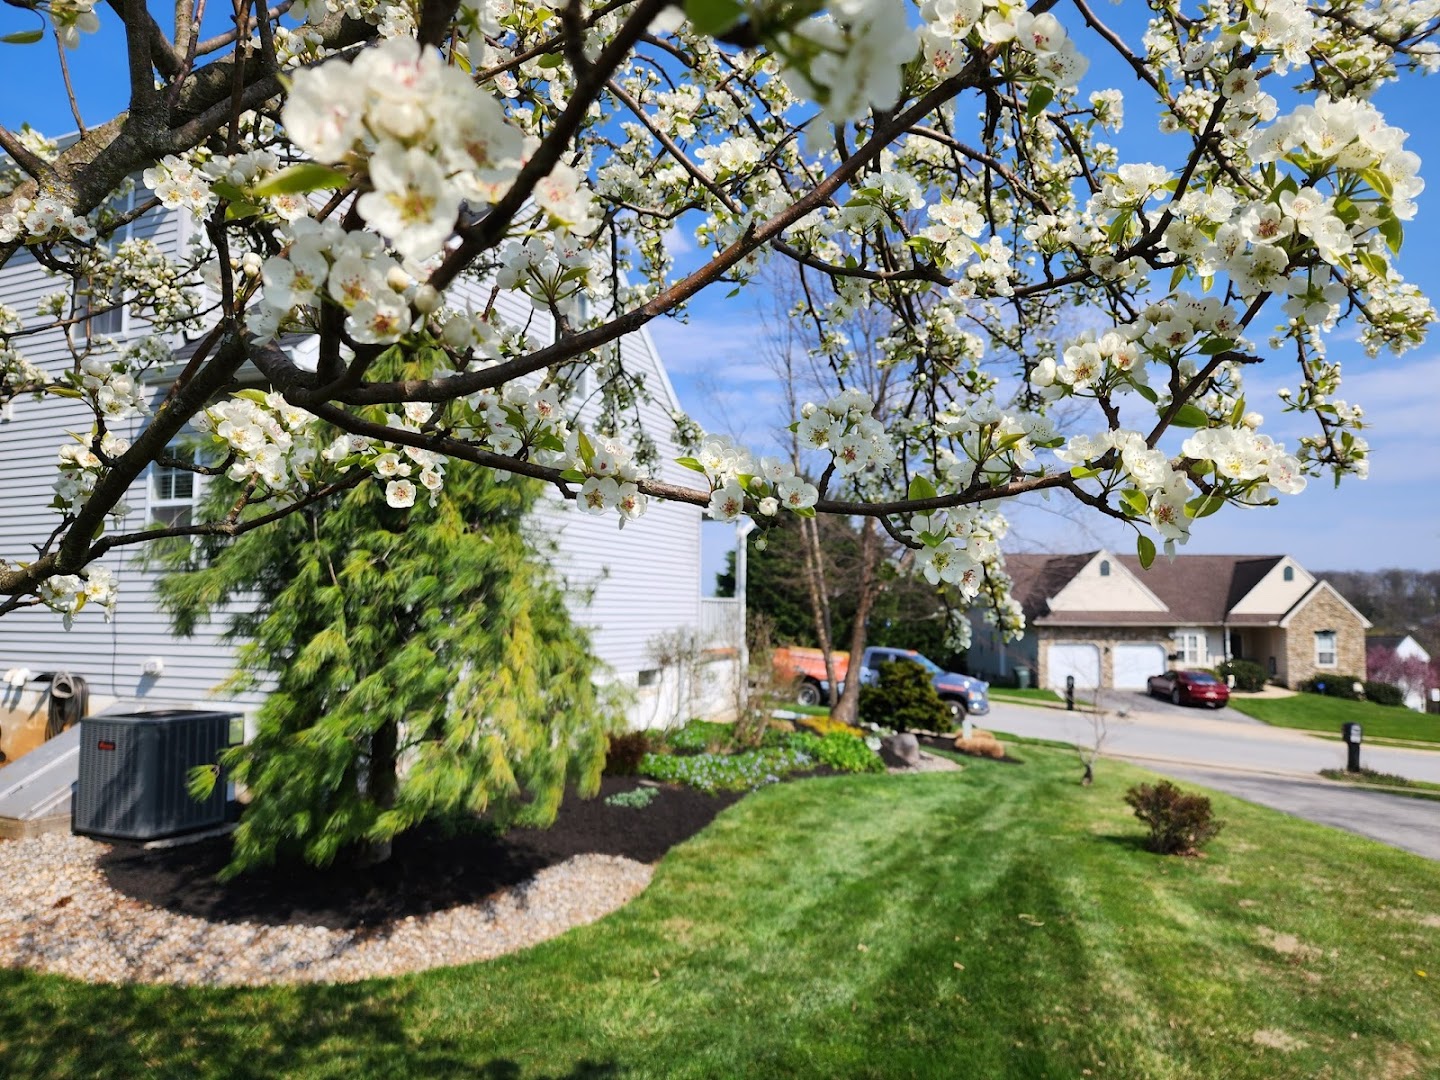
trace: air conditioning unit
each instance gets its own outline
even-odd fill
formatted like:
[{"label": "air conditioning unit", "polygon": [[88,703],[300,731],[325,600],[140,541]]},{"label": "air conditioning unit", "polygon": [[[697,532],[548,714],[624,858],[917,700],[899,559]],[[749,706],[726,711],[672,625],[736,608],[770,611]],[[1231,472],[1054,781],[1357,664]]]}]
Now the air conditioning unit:
[{"label": "air conditioning unit", "polygon": [[222,751],[242,738],[243,724],[241,713],[180,709],[86,717],[81,723],[78,781],[72,803],[72,833],[100,838],[146,841],[214,827],[226,821],[228,788],[222,771],[210,796],[203,801],[194,799],[188,792],[189,774],[195,766],[218,766]]}]

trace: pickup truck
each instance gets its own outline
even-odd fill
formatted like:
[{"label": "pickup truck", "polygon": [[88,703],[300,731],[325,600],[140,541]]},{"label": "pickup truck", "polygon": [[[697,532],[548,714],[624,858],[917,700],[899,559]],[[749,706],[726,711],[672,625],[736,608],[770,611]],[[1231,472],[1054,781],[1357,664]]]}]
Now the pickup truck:
[{"label": "pickup truck", "polygon": [[[871,646],[864,651],[860,677],[862,685],[873,684],[878,678],[880,664],[903,659],[916,663],[929,672],[936,690],[957,715],[981,716],[989,713],[988,683],[963,674],[948,672],[915,650]],[[797,701],[804,705],[820,705],[826,700],[828,687],[823,650],[809,648],[787,647],[775,650],[774,663],[782,677],[798,680]],[[849,667],[849,652],[834,652],[833,657],[837,677],[843,690],[843,681]]]}]

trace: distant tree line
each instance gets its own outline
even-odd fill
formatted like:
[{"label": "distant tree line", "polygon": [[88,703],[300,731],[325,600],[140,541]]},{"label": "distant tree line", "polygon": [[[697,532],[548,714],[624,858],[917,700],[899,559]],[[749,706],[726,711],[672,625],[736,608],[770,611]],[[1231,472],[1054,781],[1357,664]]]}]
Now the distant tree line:
[{"label": "distant tree line", "polygon": [[1373,571],[1321,571],[1316,576],[1329,582],[1374,624],[1374,632],[1390,634],[1411,634],[1433,658],[1440,657],[1440,570],[1425,571],[1395,568]]}]

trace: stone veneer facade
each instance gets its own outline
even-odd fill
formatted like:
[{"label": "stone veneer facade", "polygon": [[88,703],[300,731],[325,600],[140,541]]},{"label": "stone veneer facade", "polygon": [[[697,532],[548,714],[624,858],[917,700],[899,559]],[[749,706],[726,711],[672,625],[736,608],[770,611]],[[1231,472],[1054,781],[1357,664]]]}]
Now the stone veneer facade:
[{"label": "stone veneer facade", "polygon": [[[1294,614],[1285,628],[1286,639],[1286,661],[1282,676],[1285,683],[1292,689],[1311,677],[1324,674],[1349,675],[1361,680],[1367,678],[1365,628],[1352,609],[1329,590],[1321,589]],[[1333,629],[1337,636],[1335,666],[1321,668],[1316,665],[1315,632]]]}]

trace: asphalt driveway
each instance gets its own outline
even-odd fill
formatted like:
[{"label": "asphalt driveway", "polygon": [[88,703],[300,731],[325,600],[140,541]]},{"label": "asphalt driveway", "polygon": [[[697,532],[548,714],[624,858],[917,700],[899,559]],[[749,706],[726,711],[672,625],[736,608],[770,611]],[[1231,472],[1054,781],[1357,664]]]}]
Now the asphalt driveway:
[{"label": "asphalt driveway", "polygon": [[1096,698],[1102,706],[1117,714],[1123,709],[1129,716],[1148,715],[1162,717],[1216,720],[1253,725],[1262,723],[1227,706],[1219,709],[1188,705],[1175,705],[1170,700],[1153,697],[1141,690],[1112,690],[1100,690]]},{"label": "asphalt driveway", "polygon": [[1161,764],[1156,770],[1175,779],[1193,782],[1302,818],[1362,835],[1440,861],[1440,802],[1362,790],[1320,778],[1308,779]]}]

